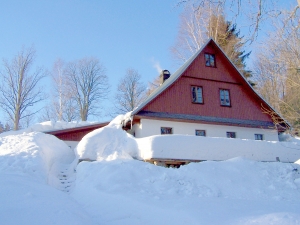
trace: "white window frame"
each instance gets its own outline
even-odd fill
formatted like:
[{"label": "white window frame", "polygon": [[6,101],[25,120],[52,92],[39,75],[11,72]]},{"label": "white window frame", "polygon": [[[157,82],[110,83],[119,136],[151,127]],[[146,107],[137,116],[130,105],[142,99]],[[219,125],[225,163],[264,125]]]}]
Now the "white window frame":
[{"label": "white window frame", "polygon": [[205,61],[205,66],[210,67],[216,67],[216,58],[214,54],[206,53],[204,53]]},{"label": "white window frame", "polygon": [[[254,136],[255,140],[264,140],[264,135],[262,134],[254,134],[255,138]],[[258,138],[259,137],[261,138]]]},{"label": "white window frame", "polygon": [[231,106],[230,93],[229,89],[219,89],[220,95],[220,102],[221,106]]},{"label": "white window frame", "polygon": [[192,102],[194,103],[198,103],[203,104],[203,88],[200,86],[191,86],[192,98]]}]

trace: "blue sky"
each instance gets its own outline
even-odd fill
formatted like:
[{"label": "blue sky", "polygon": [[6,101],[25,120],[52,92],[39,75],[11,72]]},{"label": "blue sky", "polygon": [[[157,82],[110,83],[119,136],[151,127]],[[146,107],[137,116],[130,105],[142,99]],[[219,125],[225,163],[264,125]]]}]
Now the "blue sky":
[{"label": "blue sky", "polygon": [[[0,59],[10,59],[21,50],[22,46],[29,47],[33,45],[37,51],[35,66],[42,66],[50,71],[56,59],[60,58],[66,61],[70,61],[90,56],[98,58],[104,64],[112,88],[110,97],[113,98],[117,84],[122,76],[124,76],[127,68],[133,68],[139,71],[145,83],[154,79],[159,74],[154,66],[158,62],[163,69],[169,69],[172,73],[179,67],[173,63],[169,49],[175,41],[181,8],[176,6],[177,0],[125,1],[109,0],[111,1],[91,0],[55,0],[51,1],[41,0],[20,1],[13,0],[11,1],[1,1],[0,6]],[[109,101],[104,105],[109,108]],[[44,82],[47,87],[50,82]]]},{"label": "blue sky", "polygon": [[[138,70],[142,76],[145,83],[153,80],[158,74],[155,64],[159,64],[162,69],[167,69],[173,74],[179,66],[171,57],[170,48],[174,43],[177,35],[179,19],[179,14],[183,8],[176,6],[178,0],[154,0],[148,1],[128,0],[124,1],[116,0],[33,0],[26,1],[22,0],[12,0],[8,1],[0,0],[0,59],[11,59],[24,47],[34,46],[37,52],[35,66],[41,66],[50,71],[55,61],[60,58],[67,62],[86,57],[97,57],[107,69],[107,73],[111,87],[110,99],[103,105],[107,110],[111,107],[110,102],[113,98],[118,82],[126,74],[126,69],[131,68]],[[291,4],[296,5],[296,0],[287,0]],[[47,79],[43,85],[49,86]],[[96,118],[100,120],[107,120],[107,118]],[[238,28],[241,21],[237,21]]]}]

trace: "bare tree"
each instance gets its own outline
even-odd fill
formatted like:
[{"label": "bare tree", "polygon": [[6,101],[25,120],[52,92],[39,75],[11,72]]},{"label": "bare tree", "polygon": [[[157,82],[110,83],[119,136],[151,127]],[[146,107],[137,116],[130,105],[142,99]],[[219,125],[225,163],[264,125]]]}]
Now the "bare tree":
[{"label": "bare tree", "polygon": [[101,101],[106,98],[110,87],[108,83],[108,78],[105,73],[105,68],[97,59],[93,58],[85,58],[69,64],[67,68],[66,73],[68,77],[68,85],[71,91],[72,97],[76,102],[80,115],[82,121],[86,121],[89,115],[99,115],[101,107]]},{"label": "bare tree", "polygon": [[49,109],[54,112],[50,113],[54,119],[61,121],[67,121],[69,122],[80,117],[76,107],[76,102],[74,98],[72,98],[72,91],[69,85],[68,84],[68,78],[67,76],[65,63],[60,59],[58,59],[54,64],[52,73],[51,74],[52,79],[54,84],[54,92],[52,98],[52,103],[53,107],[49,108]]},{"label": "bare tree", "polygon": [[215,8],[214,5],[207,1],[201,8],[192,4],[187,4],[185,7],[183,12],[180,17],[180,21],[178,33],[177,38],[175,45],[171,47],[171,51],[175,59],[182,61],[187,61],[195,52],[201,48],[204,43],[209,37],[213,37],[215,39],[219,29],[218,22],[213,32],[210,26],[210,19],[213,13],[219,18],[223,12],[223,5],[217,5]]},{"label": "bare tree", "polygon": [[[228,1],[224,0],[179,0],[177,5],[193,4],[196,10],[200,10],[206,7],[207,5],[220,6],[224,7],[227,12],[231,12],[231,16],[230,21],[247,21],[241,26],[247,27],[249,31],[249,36],[248,40],[252,43],[258,35],[258,32],[262,30],[261,28],[265,23],[271,19],[281,15],[282,11],[278,6],[279,1],[273,0],[256,0],[250,1],[232,0]],[[300,6],[300,0],[296,0],[294,4],[294,8],[290,12],[290,16],[293,16],[298,10]]]},{"label": "bare tree", "polygon": [[36,113],[37,110],[30,113],[26,113],[31,108],[41,101],[46,97],[43,94],[41,87],[38,86],[42,78],[44,78],[45,74],[42,69],[36,69],[36,71],[31,74],[30,70],[34,61],[35,54],[35,50],[32,48],[29,49],[25,50],[24,49],[13,58],[11,62],[4,60],[3,63],[4,69],[1,73],[2,76],[0,88],[0,105],[4,112],[10,119],[14,125],[14,130],[18,130],[20,125],[20,120],[31,115]]},{"label": "bare tree", "polygon": [[186,61],[196,52],[201,48],[206,40],[211,37],[216,41],[230,59],[246,78],[251,77],[250,71],[246,70],[245,60],[251,53],[246,53],[243,49],[245,44],[239,34],[235,24],[225,20],[224,9],[224,4],[213,4],[208,2],[200,8],[197,8],[191,4],[186,5],[185,9],[182,15],[176,43],[174,45],[171,50],[175,59],[182,61]]},{"label": "bare tree", "polygon": [[117,92],[115,96],[115,113],[118,114],[123,114],[131,111],[142,103],[146,96],[146,87],[141,81],[141,75],[136,70],[132,69],[128,69],[125,76],[121,79],[118,85]]},{"label": "bare tree", "polygon": [[274,22],[275,32],[270,33],[268,42],[261,46],[261,49],[254,67],[257,80],[257,89],[266,100],[279,112],[283,115],[298,132],[300,128],[300,48],[299,42],[300,36],[300,29],[299,24],[300,16],[298,11],[291,17],[292,13],[289,11],[282,14],[279,21],[278,19]]}]

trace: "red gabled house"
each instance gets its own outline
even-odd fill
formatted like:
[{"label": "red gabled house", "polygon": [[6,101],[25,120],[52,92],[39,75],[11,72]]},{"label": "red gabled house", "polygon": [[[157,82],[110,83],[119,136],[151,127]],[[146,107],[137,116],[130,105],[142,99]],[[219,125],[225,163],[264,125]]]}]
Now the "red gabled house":
[{"label": "red gabled house", "polygon": [[[287,124],[272,108],[266,101],[260,97],[212,38],[210,40],[181,67],[174,74],[170,75],[168,70],[164,70],[161,75],[162,81],[161,86],[154,91],[143,103],[132,112],[132,122],[126,126],[128,130],[138,138],[154,135],[167,134],[179,134],[196,135],[214,137],[226,137],[259,140],[263,140],[278,141],[278,131],[272,120],[271,115],[263,112],[263,109],[273,112],[276,116],[283,124]],[[288,125],[284,127],[287,129]]]}]

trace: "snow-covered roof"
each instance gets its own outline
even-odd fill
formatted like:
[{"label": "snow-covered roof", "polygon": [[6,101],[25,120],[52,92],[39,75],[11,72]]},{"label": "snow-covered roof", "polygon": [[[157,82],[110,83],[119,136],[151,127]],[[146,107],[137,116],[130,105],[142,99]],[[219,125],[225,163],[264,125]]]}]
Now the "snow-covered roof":
[{"label": "snow-covered roof", "polygon": [[211,42],[215,44],[220,51],[226,58],[230,63],[232,66],[238,73],[245,83],[253,92],[259,98],[272,110],[281,118],[283,119],[288,126],[291,126],[271,105],[260,95],[256,92],[239,70],[234,64],[227,56],[222,49],[213,39],[214,38],[210,38],[201,48],[182,65],[179,69],[166,80],[163,84],[150,94],[148,98],[145,101],[132,111],[131,115],[133,116],[137,114],[148,104],[164,91],[180,78],[180,77],[204,49]]}]

